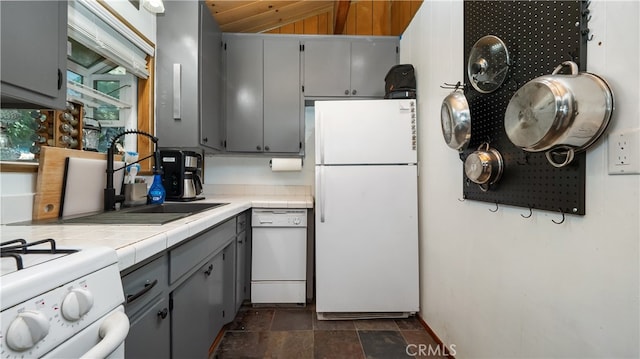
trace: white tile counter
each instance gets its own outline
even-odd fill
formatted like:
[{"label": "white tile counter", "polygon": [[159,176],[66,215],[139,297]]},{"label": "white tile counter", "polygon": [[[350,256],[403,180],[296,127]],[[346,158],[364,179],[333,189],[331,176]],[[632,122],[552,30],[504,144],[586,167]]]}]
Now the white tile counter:
[{"label": "white tile counter", "polygon": [[42,239],[51,238],[56,240],[58,248],[84,248],[94,246],[108,246],[117,250],[120,270],[123,270],[152,256],[182,241],[250,208],[313,208],[313,198],[310,194],[294,195],[284,193],[278,194],[215,194],[205,195],[206,199],[198,202],[223,203],[229,204],[208,210],[161,225],[81,225],[77,224],[57,225],[4,225],[0,227],[0,237],[2,242],[18,238],[23,238],[30,242]]}]

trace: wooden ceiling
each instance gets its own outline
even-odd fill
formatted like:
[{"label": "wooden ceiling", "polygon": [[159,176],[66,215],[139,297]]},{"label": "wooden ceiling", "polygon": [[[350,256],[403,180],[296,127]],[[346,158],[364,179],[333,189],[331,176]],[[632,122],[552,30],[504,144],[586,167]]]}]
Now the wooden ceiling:
[{"label": "wooden ceiling", "polygon": [[[356,6],[367,6],[373,9],[384,8],[384,20],[378,18],[378,22],[386,21],[386,28],[404,29],[421,4],[422,0],[401,1],[381,0],[364,0],[358,1],[338,0],[334,1],[310,0],[295,1],[271,0],[237,1],[229,0],[204,0],[223,32],[261,33],[265,32],[285,33],[278,29],[318,17],[328,20],[331,33],[336,34],[348,34],[344,29],[348,14],[351,9],[350,19],[354,16]],[[397,13],[403,12],[408,14],[401,17],[392,13],[394,8],[398,8]],[[375,32],[368,35],[400,35],[392,33],[376,34]],[[395,22],[404,22],[402,24],[391,25]],[[410,10],[400,10],[401,6]]]}]

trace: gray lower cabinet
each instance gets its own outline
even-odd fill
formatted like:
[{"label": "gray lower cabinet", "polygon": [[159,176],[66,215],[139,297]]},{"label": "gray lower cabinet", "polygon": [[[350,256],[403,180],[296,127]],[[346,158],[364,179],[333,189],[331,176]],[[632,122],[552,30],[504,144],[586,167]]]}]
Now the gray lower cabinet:
[{"label": "gray lower cabinet", "polygon": [[223,297],[224,307],[222,315],[224,324],[231,322],[235,317],[236,312],[235,291],[236,281],[235,283],[236,261],[236,241],[234,240],[226,246],[222,253],[223,255],[223,272],[222,276],[223,284]]},{"label": "gray lower cabinet", "polygon": [[221,282],[215,280],[214,274],[216,257],[200,267],[194,274],[171,293],[171,298],[173,305],[171,313],[172,337],[172,358],[207,358],[208,350],[215,337],[211,330],[215,325],[209,313],[216,308],[210,306],[209,293],[222,292]]},{"label": "gray lower cabinet", "polygon": [[314,38],[305,38],[303,55],[304,59],[304,95],[308,97],[384,97],[384,78],[389,69],[399,62],[399,39],[395,37],[358,37],[328,38],[324,37]]},{"label": "gray lower cabinet", "polygon": [[247,293],[247,270],[246,266],[247,250],[247,232],[243,231],[237,235],[236,244],[236,267],[235,290],[235,313],[239,310],[244,300],[248,298]]},{"label": "gray lower cabinet", "polygon": [[162,296],[151,302],[149,306],[143,309],[140,314],[130,321],[130,329],[125,344],[125,357],[130,358],[137,358],[141,359],[146,358],[153,359],[170,358],[170,320],[168,316],[169,300],[164,296]]},{"label": "gray lower cabinet", "polygon": [[170,358],[170,330],[169,303],[167,291],[167,256],[163,255],[123,276],[123,287],[126,300],[125,311],[130,319],[130,328],[125,344],[125,357],[130,358]]},{"label": "gray lower cabinet", "polygon": [[126,358],[206,358],[210,347],[223,326],[233,320],[246,295],[239,282],[246,286],[246,240],[249,216],[245,212],[220,224],[173,248],[155,258],[124,272],[122,279],[126,299],[125,310],[130,320],[131,326],[125,345]]},{"label": "gray lower cabinet", "polygon": [[[222,32],[203,1],[167,1],[165,5],[166,12],[157,18],[157,55],[156,72],[157,90],[156,133],[161,147],[199,148],[211,153],[222,149],[223,122],[221,120],[222,82],[221,47]],[[198,21],[185,21],[185,19],[198,19]]]},{"label": "gray lower cabinet", "polygon": [[289,36],[232,34],[224,34],[225,64],[225,90],[226,150],[230,152],[286,153],[298,153],[302,150],[303,123],[301,102],[300,59],[300,38]]},{"label": "gray lower cabinet", "polygon": [[67,1],[0,1],[0,42],[2,57],[0,78],[2,95],[1,100],[2,107],[64,109],[66,100],[66,79]]}]

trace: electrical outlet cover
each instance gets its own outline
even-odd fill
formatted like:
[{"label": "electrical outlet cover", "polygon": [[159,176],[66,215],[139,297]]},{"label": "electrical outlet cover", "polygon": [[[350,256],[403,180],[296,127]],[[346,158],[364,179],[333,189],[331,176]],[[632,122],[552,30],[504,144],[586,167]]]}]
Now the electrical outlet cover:
[{"label": "electrical outlet cover", "polygon": [[622,174],[640,174],[640,129],[631,129],[608,134],[608,172],[615,175]]}]

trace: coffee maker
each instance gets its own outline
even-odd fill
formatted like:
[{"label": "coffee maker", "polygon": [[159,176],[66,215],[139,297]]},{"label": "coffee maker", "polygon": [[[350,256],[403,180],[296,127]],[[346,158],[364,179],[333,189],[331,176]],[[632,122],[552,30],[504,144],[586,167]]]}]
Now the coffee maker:
[{"label": "coffee maker", "polygon": [[192,201],[205,198],[197,196],[202,193],[202,162],[203,164],[202,154],[193,151],[174,149],[160,149],[160,160],[163,168],[162,183],[165,189],[167,201]]}]

